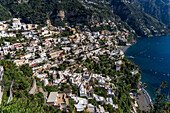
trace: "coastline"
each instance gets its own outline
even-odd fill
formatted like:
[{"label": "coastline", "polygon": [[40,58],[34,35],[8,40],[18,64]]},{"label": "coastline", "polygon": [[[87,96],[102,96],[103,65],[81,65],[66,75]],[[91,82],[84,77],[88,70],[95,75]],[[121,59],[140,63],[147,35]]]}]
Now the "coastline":
[{"label": "coastline", "polygon": [[149,94],[146,89],[143,88],[143,89],[147,96],[150,102],[151,107],[153,108],[153,105],[152,100]]},{"label": "coastline", "polygon": [[143,88],[139,88],[138,92],[142,95],[138,95],[138,97],[137,101],[139,105],[139,109],[142,111],[149,112],[153,107],[152,99],[151,98],[147,91]]},{"label": "coastline", "polygon": [[170,34],[165,34],[167,35],[157,35],[145,36],[137,36],[137,38],[146,37],[150,38],[151,37],[165,36],[170,36]]},{"label": "coastline", "polygon": [[123,48],[120,49],[125,53],[131,45],[126,45],[128,46],[124,46]]},{"label": "coastline", "polygon": [[[151,97],[145,88],[141,88],[137,89],[140,90],[138,92],[142,95],[138,95],[138,97],[137,101],[139,105],[139,109],[142,111],[144,111],[149,112],[153,107],[153,103]],[[137,42],[133,43],[133,44],[122,47],[121,50],[125,53],[132,45],[136,43]]]}]

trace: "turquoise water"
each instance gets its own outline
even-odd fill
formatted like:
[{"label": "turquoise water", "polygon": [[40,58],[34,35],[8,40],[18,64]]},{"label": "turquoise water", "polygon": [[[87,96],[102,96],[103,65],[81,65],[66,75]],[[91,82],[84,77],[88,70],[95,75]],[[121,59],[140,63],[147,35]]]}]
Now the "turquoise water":
[{"label": "turquoise water", "polygon": [[168,83],[168,87],[161,92],[167,95],[170,93],[170,85],[169,87],[170,81],[170,36],[161,36],[161,37],[143,38],[139,38],[137,39],[137,43],[130,47],[125,53],[126,56],[132,56],[135,58],[133,59],[129,59],[137,65],[141,67],[140,68],[142,71],[142,77],[141,81],[147,83],[148,85],[148,87],[146,89],[152,98],[153,100],[154,96],[155,90],[163,81],[167,81]]}]

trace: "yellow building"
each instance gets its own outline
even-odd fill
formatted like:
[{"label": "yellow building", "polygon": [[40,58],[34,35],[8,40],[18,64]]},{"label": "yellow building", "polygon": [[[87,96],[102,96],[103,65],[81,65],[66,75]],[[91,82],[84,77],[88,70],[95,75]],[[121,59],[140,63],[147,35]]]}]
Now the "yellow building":
[{"label": "yellow building", "polygon": [[0,25],[0,30],[4,30],[4,29],[3,25]]}]

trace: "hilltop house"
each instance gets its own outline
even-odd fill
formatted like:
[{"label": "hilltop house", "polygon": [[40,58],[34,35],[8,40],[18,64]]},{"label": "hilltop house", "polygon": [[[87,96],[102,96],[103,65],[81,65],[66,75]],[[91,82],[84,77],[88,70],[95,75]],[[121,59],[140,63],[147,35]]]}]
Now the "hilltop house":
[{"label": "hilltop house", "polygon": [[21,30],[21,25],[22,27],[20,20],[21,19],[13,18],[12,29],[15,30]]}]

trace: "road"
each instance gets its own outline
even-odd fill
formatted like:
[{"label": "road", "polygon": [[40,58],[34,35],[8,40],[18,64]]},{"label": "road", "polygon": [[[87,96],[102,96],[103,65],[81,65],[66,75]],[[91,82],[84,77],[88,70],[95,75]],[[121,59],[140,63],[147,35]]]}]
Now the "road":
[{"label": "road", "polygon": [[1,105],[3,94],[3,86],[0,86],[0,103]]},{"label": "road", "polygon": [[29,92],[29,94],[35,94],[37,91],[36,79],[34,79],[32,88],[31,89]]},{"label": "road", "polygon": [[13,97],[12,93],[12,89],[14,81],[15,80],[13,80],[10,87],[10,94],[8,99],[7,104],[12,101]]},{"label": "road", "polygon": [[[145,111],[151,111],[149,110],[153,107],[152,102],[152,101],[149,94],[148,93],[144,88],[140,88],[142,89],[139,89],[139,93],[142,95],[140,95],[138,100],[137,100],[139,104],[140,108],[140,110]],[[151,106],[152,106],[152,107],[151,108]]]},{"label": "road", "polygon": [[126,50],[131,46],[124,46],[124,48],[123,46],[121,50],[124,52],[126,52]]}]

